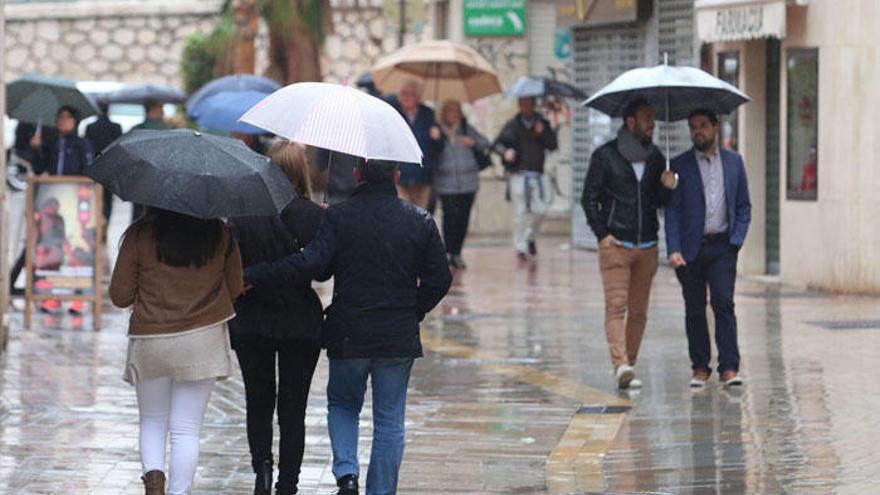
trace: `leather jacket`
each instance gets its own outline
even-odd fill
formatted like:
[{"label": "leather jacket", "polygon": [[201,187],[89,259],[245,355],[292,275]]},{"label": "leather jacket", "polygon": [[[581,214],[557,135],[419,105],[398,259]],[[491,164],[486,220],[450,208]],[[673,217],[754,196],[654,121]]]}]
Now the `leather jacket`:
[{"label": "leather jacket", "polygon": [[592,156],[586,178],[581,201],[589,225],[599,241],[610,234],[619,240],[639,244],[658,240],[658,209],[668,203],[672,191],[664,187],[661,182],[661,176],[665,168],[665,158],[656,146],[646,161],[642,181],[638,180],[631,163],[618,151],[617,138],[596,149]]}]

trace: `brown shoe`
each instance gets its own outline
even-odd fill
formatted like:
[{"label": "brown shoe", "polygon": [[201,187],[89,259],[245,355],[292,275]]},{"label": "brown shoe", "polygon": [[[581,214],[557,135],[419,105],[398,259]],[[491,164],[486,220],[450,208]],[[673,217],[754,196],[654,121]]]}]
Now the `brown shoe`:
[{"label": "brown shoe", "polygon": [[701,388],[705,386],[709,378],[709,372],[706,370],[701,368],[693,371],[692,379],[690,380],[689,385],[692,388]]},{"label": "brown shoe", "polygon": [[145,495],[165,495],[165,483],[166,479],[164,473],[159,470],[152,470],[141,476],[144,483],[145,491]]},{"label": "brown shoe", "polygon": [[727,370],[721,373],[720,378],[721,383],[726,387],[735,386],[742,386],[743,382],[742,378],[738,376],[737,372],[733,370]]}]

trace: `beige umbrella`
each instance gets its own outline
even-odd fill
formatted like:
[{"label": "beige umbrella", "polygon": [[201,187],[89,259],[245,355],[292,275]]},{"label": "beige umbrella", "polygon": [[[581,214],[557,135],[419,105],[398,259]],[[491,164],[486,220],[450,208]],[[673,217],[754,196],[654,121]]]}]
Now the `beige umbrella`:
[{"label": "beige umbrella", "polygon": [[376,88],[384,93],[395,93],[409,80],[416,80],[421,84],[425,95],[438,103],[448,99],[469,102],[491,95],[501,93],[502,89],[497,73],[490,63],[471,47],[444,40],[430,40],[404,47],[378,61],[371,71]]}]

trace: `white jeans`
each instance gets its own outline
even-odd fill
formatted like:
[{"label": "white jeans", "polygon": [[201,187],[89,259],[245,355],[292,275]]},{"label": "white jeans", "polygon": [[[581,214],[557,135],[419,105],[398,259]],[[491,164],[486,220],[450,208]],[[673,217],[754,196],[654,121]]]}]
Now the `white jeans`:
[{"label": "white jeans", "polygon": [[510,177],[510,194],[514,212],[513,240],[516,251],[522,253],[527,251],[529,242],[535,240],[535,236],[539,231],[547,210],[551,191],[545,181],[543,175],[535,172],[517,172]]},{"label": "white jeans", "polygon": [[190,493],[198,462],[200,430],[210,395],[216,380],[212,378],[200,381],[174,381],[170,376],[156,379],[139,381],[136,385],[140,422],[139,444],[144,473],[153,470],[165,471],[165,462],[166,440],[170,432],[171,451],[167,489],[167,495],[185,495]]}]

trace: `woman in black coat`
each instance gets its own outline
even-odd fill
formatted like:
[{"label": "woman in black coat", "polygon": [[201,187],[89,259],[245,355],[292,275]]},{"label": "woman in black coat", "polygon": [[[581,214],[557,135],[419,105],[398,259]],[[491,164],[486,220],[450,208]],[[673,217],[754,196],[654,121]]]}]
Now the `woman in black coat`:
[{"label": "woman in black coat", "polygon": [[[272,449],[273,429],[272,421],[277,402],[280,433],[279,478],[276,485],[277,495],[287,495],[295,493],[304,452],[305,428],[304,422],[310,385],[320,352],[320,328],[322,320],[322,304],[309,283],[254,289],[242,296],[236,304],[237,317],[229,323],[233,347],[238,357],[243,376],[246,394],[247,430],[253,468],[256,474],[255,495],[271,494],[273,461]],[[273,145],[268,154],[280,166],[296,189],[297,197],[276,217],[245,217],[230,220],[241,250],[243,266],[279,259],[302,249],[313,239],[323,216],[323,209],[310,200],[309,170],[304,149],[301,145],[284,142]],[[278,379],[276,388],[276,355]]]}]

